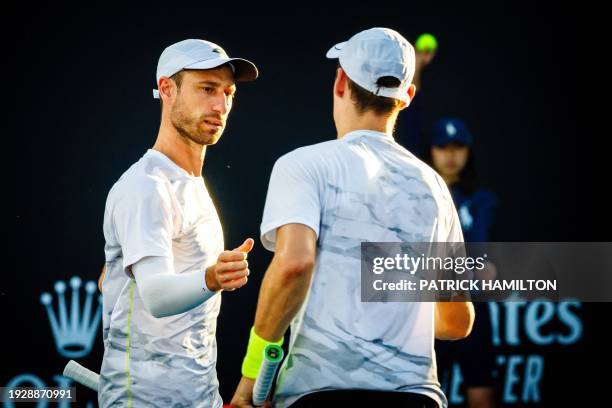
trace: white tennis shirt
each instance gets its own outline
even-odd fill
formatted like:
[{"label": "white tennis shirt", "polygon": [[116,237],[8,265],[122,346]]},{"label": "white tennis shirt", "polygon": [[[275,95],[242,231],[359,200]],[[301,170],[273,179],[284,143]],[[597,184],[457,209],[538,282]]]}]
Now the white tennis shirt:
[{"label": "white tennis shirt", "polygon": [[222,296],[218,292],[205,302],[184,313],[155,319],[144,307],[134,280],[126,270],[131,265],[148,256],[167,256],[173,259],[175,273],[188,272],[214,264],[224,247],[222,228],[214,205],[208,193],[202,177],[193,177],[163,154],[149,149],[144,156],[124,173],[109,192],[104,217],[105,254],[107,270],[103,284],[103,336],[105,348],[101,371],[98,401],[100,407],[121,406],[146,407],[221,407],[216,368],[217,347],[215,338],[217,318]]},{"label": "white tennis shirt", "polygon": [[420,393],[430,397],[445,407],[447,402],[437,379],[434,349],[434,303],[389,302],[385,303],[361,303],[361,283],[360,242],[463,242],[460,224],[451,196],[443,180],[428,166],[398,144],[388,134],[360,129],[339,139],[297,149],[281,157],[274,166],[269,185],[261,228],[261,239],[267,249],[274,250],[277,227],[294,222],[306,225],[317,233],[317,255],[313,279],[305,303],[291,325],[291,338],[288,355],[280,369],[275,397],[278,407],[286,407],[308,393],[336,389],[358,389]]}]

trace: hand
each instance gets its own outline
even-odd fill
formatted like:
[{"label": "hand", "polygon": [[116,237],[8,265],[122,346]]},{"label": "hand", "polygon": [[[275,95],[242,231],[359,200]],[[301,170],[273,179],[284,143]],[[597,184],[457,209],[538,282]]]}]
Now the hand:
[{"label": "hand", "polygon": [[248,237],[244,243],[234,250],[222,252],[219,256],[216,264],[206,269],[206,286],[212,291],[227,290],[232,291],[243,286],[247,283],[250,272],[248,268],[247,256],[254,246],[254,240]]},{"label": "hand", "polygon": [[417,51],[415,54],[416,61],[416,65],[420,68],[422,68],[427,65],[431,63],[434,58],[436,54],[436,51]]},{"label": "hand", "polygon": [[[242,377],[240,382],[238,385],[230,404],[231,407],[242,408],[253,408],[252,396],[254,384],[255,380],[250,378]],[[268,401],[262,406],[265,408],[269,408],[273,405]]]}]

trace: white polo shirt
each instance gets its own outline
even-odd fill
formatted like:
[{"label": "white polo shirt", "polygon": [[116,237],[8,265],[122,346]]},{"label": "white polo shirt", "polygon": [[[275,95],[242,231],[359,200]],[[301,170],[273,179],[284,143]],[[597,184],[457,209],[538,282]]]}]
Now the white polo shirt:
[{"label": "white polo shirt", "polygon": [[299,223],[309,226],[317,235],[317,257],[311,285],[305,303],[291,325],[291,338],[288,355],[280,369],[275,397],[279,407],[288,406],[305,394],[334,389],[355,389],[423,393],[446,407],[447,402],[437,379],[434,349],[434,303],[389,302],[385,303],[361,303],[361,283],[360,242],[429,242],[438,241],[463,242],[460,224],[451,196],[443,180],[432,169],[394,141],[390,135],[374,131],[358,130],[347,134],[339,139],[297,149],[281,157],[273,167],[261,227],[261,239],[266,248],[273,252],[277,227],[291,223]]},{"label": "white polo shirt", "polygon": [[106,272],[103,284],[103,335],[105,350],[102,364],[98,399],[100,407],[118,406],[149,407],[187,406],[194,407],[222,407],[215,365],[217,356],[216,335],[216,323],[222,296],[218,293],[200,305],[182,314],[160,318],[153,317],[144,307],[134,280],[128,270],[129,266],[148,256],[165,256],[172,257],[176,274],[207,267],[215,263],[224,246],[222,228],[214,205],[208,193],[202,177],[193,177],[163,154],[149,149],[144,156],[124,173],[109,192],[104,217]]}]

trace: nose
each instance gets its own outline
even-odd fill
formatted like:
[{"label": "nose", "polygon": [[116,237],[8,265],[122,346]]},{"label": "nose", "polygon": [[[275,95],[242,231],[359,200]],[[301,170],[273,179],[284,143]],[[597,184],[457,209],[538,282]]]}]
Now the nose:
[{"label": "nose", "polygon": [[221,95],[216,98],[212,109],[216,112],[222,115],[225,115],[228,111],[230,107],[231,102],[230,101],[230,97],[228,97],[225,93],[221,93],[223,94]]}]

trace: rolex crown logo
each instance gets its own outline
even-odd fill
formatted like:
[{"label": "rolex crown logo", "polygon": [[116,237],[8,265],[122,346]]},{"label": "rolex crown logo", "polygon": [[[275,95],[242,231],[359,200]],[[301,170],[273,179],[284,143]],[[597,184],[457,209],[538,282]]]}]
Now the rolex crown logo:
[{"label": "rolex crown logo", "polygon": [[[88,354],[91,350],[99,325],[102,313],[102,295],[95,296],[98,287],[93,281],[86,282],[85,287],[86,294],[84,304],[81,310],[80,291],[83,281],[77,276],[73,276],[69,282],[71,289],[70,310],[68,311],[65,293],[68,285],[63,281],[57,281],[54,286],[57,297],[58,314],[52,307],[53,297],[50,293],[46,292],[41,295],[40,300],[44,306],[48,316],[58,352],[63,356],[69,358],[79,358]],[[91,312],[95,297],[97,301],[95,312]]]}]

